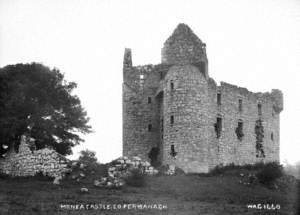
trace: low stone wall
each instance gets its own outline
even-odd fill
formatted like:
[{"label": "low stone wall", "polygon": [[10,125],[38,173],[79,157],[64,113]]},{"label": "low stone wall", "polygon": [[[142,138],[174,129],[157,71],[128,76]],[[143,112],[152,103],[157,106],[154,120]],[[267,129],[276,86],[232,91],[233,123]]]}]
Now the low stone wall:
[{"label": "low stone wall", "polygon": [[13,150],[6,154],[5,158],[0,159],[0,171],[5,174],[12,176],[33,176],[40,172],[41,173],[46,176],[55,177],[53,178],[63,177],[69,170],[67,167],[67,159],[63,156],[58,153],[54,150],[46,148],[45,149],[37,150],[32,152],[29,147],[26,141],[21,141],[19,148],[19,152],[17,153]]}]

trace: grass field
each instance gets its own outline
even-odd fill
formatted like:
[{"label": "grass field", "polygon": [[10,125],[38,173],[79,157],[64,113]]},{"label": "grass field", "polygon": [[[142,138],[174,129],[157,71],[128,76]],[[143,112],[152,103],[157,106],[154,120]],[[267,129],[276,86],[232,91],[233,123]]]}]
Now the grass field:
[{"label": "grass field", "polygon": [[[35,178],[0,179],[0,214],[7,214],[11,215],[18,214],[22,215],[47,214],[173,214],[183,214],[181,215],[200,214],[295,214],[297,202],[297,198],[296,194],[300,184],[292,183],[287,186],[281,186],[277,189],[270,189],[258,184],[248,186],[238,183],[241,180],[240,171],[229,171],[225,174],[216,176],[194,175],[158,176],[148,176],[146,186],[140,188],[127,186],[120,189],[112,189],[93,187],[93,177],[87,177],[84,181],[78,182],[69,180],[64,182],[58,186],[53,185],[52,181]],[[60,208],[60,204],[68,204],[72,205],[81,204],[110,204],[112,208],[114,204],[161,204],[168,207],[166,209],[134,209],[132,205],[130,209],[108,209],[88,210],[84,209],[76,210],[72,209]],[[255,209],[247,208],[247,204],[280,204],[280,210]],[[79,192],[82,187],[88,188],[90,192],[84,193]]]}]

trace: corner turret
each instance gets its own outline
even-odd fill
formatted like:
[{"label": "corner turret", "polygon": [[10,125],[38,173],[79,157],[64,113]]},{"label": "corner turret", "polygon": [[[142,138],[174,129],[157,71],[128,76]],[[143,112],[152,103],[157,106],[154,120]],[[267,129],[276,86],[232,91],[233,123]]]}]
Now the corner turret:
[{"label": "corner turret", "polygon": [[131,49],[129,48],[125,48],[123,63],[123,68],[133,67],[132,66],[132,56]]},{"label": "corner turret", "polygon": [[132,56],[131,49],[129,48],[125,48],[123,62],[123,80],[125,83],[130,75],[132,68]]},{"label": "corner turret", "polygon": [[280,113],[283,109],[283,94],[280,90],[276,89],[272,89],[271,96],[273,97],[274,101],[273,108],[275,112]]}]

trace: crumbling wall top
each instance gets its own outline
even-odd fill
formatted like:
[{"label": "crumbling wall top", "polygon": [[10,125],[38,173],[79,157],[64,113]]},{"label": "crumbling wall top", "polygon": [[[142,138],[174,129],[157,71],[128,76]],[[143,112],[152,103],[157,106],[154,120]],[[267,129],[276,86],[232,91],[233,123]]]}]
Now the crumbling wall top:
[{"label": "crumbling wall top", "polygon": [[174,31],[172,35],[167,39],[162,50],[162,64],[191,64],[200,62],[204,61],[205,62],[207,61],[206,50],[206,46],[193,32],[186,24],[180,23]]}]

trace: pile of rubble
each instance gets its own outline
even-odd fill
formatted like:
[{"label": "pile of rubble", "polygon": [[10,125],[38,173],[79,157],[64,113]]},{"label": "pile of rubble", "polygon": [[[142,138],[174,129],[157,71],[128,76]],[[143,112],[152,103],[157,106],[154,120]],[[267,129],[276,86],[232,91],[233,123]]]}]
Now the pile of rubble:
[{"label": "pile of rubble", "polygon": [[244,185],[249,186],[255,183],[257,183],[258,180],[255,174],[247,173],[241,173],[238,175],[242,178],[239,181],[239,183]]},{"label": "pile of rubble", "polygon": [[100,187],[109,187],[107,188],[116,187],[120,187],[124,185],[125,185],[125,180],[123,179],[131,175],[132,170],[137,169],[143,174],[150,175],[154,175],[158,174],[158,170],[157,170],[153,167],[152,167],[150,163],[146,161],[142,161],[139,157],[136,156],[131,159],[127,157],[121,157],[113,161],[109,164],[108,172],[108,176],[107,177],[103,177],[99,180],[94,180],[94,185]]},{"label": "pile of rubble", "polygon": [[168,168],[166,172],[164,173],[167,175],[175,175],[176,172],[175,169],[176,168],[175,165],[168,165]]}]

